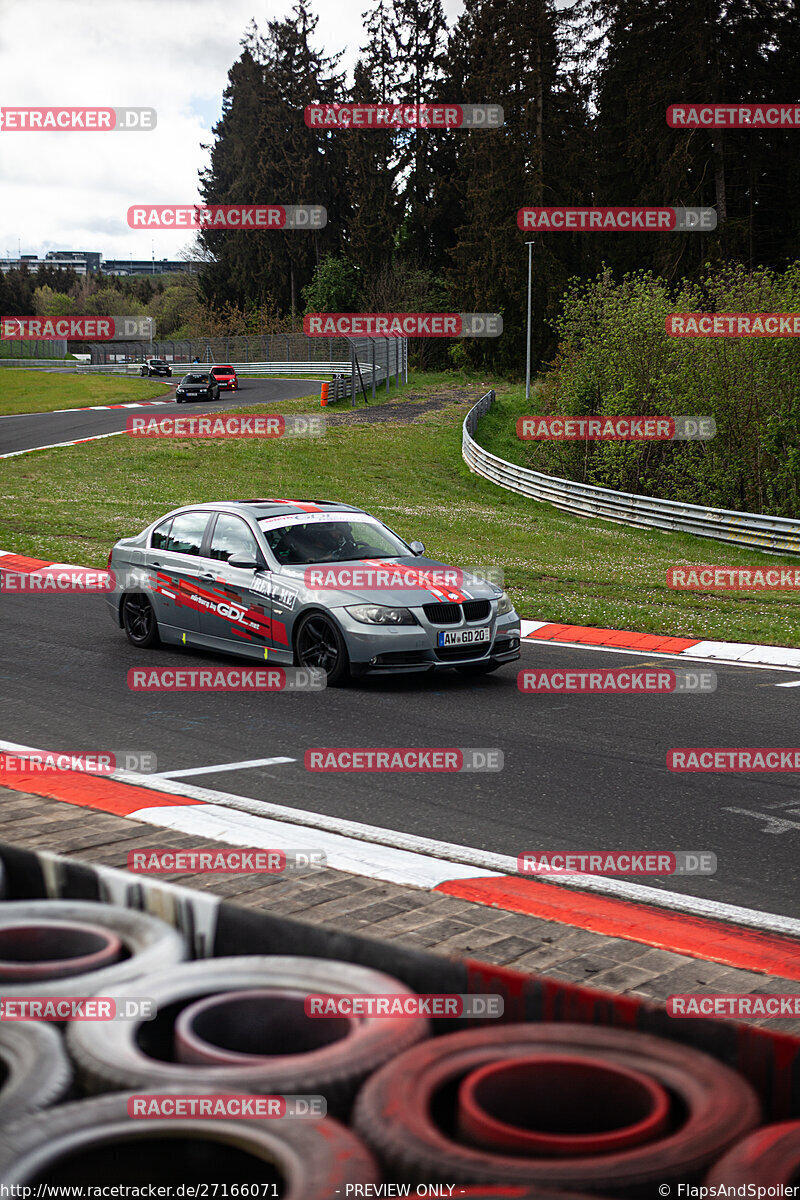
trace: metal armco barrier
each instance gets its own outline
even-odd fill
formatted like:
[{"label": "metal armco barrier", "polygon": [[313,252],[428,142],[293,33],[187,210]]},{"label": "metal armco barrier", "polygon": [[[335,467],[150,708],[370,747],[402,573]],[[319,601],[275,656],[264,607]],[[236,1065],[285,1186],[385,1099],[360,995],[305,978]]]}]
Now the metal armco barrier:
[{"label": "metal armco barrier", "polygon": [[800,553],[800,520],[714,508],[623,492],[552,476],[510,463],[480,446],[474,439],[478,421],[490,409],[496,397],[492,389],[482,397],[467,415],[463,424],[462,455],[470,470],[500,486],[538,501],[548,502],[560,510],[580,516],[596,518],[631,526],[684,532],[763,550],[784,553]]}]

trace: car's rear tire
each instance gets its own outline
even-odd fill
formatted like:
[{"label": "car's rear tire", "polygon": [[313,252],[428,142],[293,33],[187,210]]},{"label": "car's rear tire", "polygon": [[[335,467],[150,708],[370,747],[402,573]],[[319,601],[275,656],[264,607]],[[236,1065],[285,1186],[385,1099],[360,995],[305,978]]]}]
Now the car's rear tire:
[{"label": "car's rear tire", "polygon": [[128,593],[123,598],[121,608],[122,625],[129,642],[137,648],[152,648],[158,646],[160,642],[157,619],[151,603],[147,597],[140,593]]},{"label": "car's rear tire", "polygon": [[295,659],[298,666],[323,670],[326,674],[326,686],[331,687],[341,686],[349,681],[350,675],[349,657],[343,636],[334,622],[322,612],[314,611],[301,618],[295,638]]}]

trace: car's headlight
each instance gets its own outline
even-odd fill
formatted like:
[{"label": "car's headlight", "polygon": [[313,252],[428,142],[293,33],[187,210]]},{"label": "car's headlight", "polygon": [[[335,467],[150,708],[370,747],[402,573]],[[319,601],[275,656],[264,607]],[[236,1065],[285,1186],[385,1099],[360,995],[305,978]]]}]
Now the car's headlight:
[{"label": "car's headlight", "polygon": [[514,605],[507,593],[504,590],[500,595],[497,601],[497,615],[504,615],[514,610]]},{"label": "car's headlight", "polygon": [[369,624],[382,625],[410,625],[417,624],[415,617],[408,608],[400,607],[391,607],[365,604],[347,607],[346,611],[358,621]]}]

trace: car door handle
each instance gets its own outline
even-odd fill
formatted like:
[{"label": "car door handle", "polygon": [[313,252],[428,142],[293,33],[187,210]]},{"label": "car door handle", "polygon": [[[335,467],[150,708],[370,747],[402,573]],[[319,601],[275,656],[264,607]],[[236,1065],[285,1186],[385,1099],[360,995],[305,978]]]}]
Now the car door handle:
[{"label": "car door handle", "polygon": [[198,578],[202,579],[214,581],[216,577],[213,573],[207,572],[209,573],[200,573]]}]

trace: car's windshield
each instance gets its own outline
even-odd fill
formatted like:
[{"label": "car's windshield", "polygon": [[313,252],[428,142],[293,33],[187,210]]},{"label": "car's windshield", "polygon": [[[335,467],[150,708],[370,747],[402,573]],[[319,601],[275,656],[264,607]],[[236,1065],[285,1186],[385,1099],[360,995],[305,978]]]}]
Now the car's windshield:
[{"label": "car's windshield", "polygon": [[288,522],[279,518],[264,518],[259,522],[269,547],[280,564],[293,565],[308,565],[323,562],[335,562],[381,558],[407,557],[410,552],[405,543],[376,521],[365,517],[354,516],[347,519],[326,519],[322,521]]},{"label": "car's windshield", "polygon": [[222,365],[212,368],[212,373],[215,374],[220,373],[227,374],[231,374],[235,373],[232,366],[227,366]]},{"label": "car's windshield", "polygon": [[183,381],[186,383],[200,383],[209,381],[209,376],[205,374],[188,374]]}]

